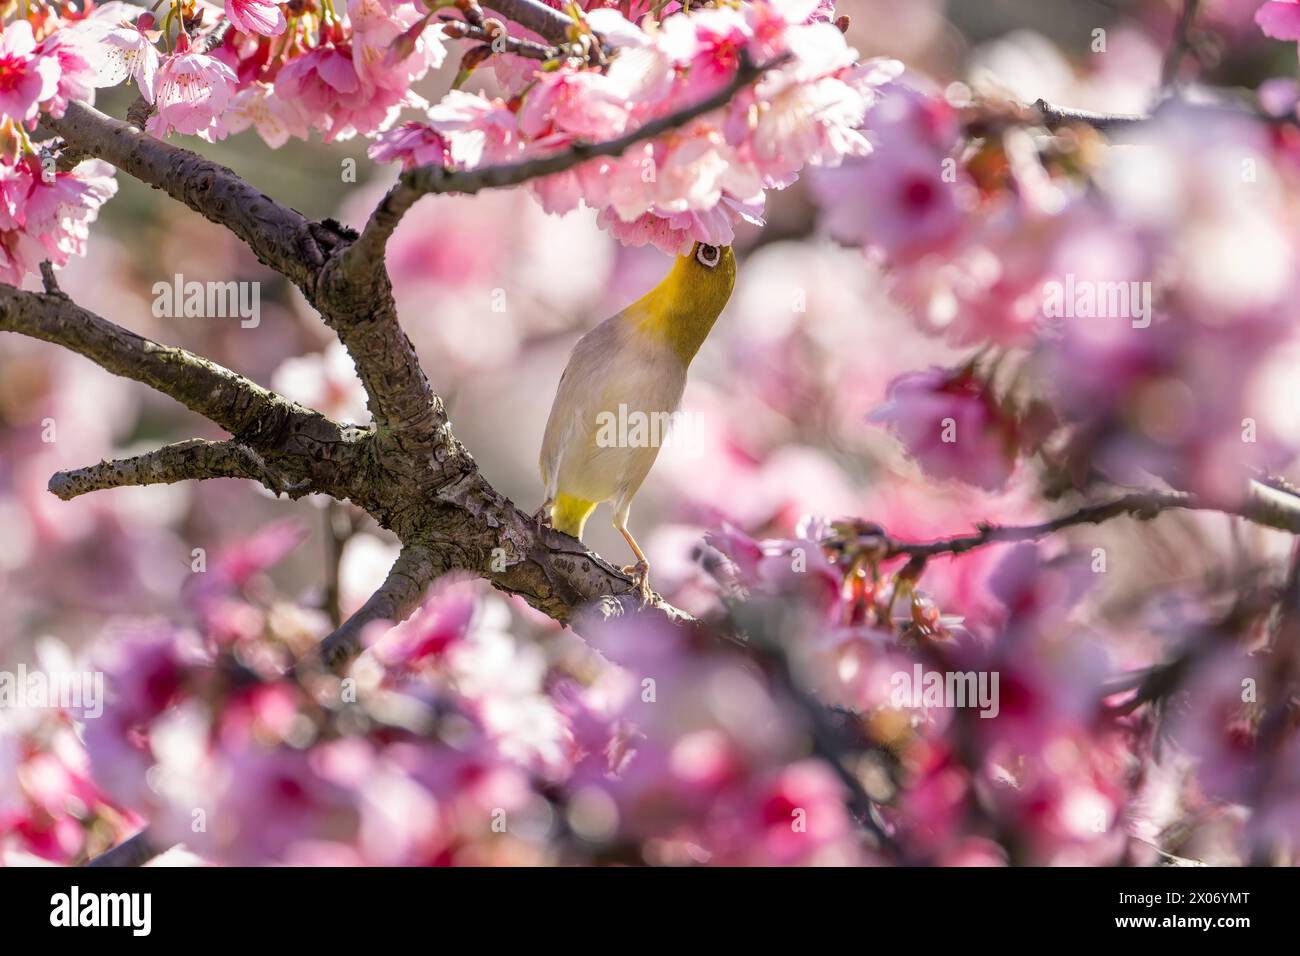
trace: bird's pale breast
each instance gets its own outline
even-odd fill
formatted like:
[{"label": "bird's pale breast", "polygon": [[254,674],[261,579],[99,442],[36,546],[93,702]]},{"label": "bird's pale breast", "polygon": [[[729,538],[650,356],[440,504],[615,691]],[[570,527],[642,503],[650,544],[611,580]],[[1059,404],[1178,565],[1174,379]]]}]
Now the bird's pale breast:
[{"label": "bird's pale breast", "polygon": [[[665,433],[657,427],[680,406],[687,373],[680,359],[661,341],[645,336],[620,314],[592,330],[578,342],[566,368],[547,425],[541,457],[542,472],[549,496],[561,493],[585,500],[625,502],[637,491],[657,457]],[[638,420],[649,427],[637,431]]]}]

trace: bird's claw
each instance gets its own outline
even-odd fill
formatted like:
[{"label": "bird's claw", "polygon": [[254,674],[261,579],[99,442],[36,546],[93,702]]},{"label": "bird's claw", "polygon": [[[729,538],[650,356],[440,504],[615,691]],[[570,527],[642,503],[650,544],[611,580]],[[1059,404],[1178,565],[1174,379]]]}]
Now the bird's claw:
[{"label": "bird's claw", "polygon": [[654,602],[654,593],[650,586],[648,577],[649,567],[647,562],[641,560],[634,565],[622,567],[623,573],[632,577],[634,585],[638,591],[642,607]]},{"label": "bird's claw", "polygon": [[551,504],[549,501],[543,503],[532,517],[539,532],[544,527],[548,528],[552,527],[551,512]]}]

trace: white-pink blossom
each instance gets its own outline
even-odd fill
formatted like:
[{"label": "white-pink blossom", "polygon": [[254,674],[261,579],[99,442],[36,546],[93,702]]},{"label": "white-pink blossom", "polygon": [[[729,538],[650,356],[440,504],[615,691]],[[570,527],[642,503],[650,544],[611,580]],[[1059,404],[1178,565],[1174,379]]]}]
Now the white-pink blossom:
[{"label": "white-pink blossom", "polygon": [[235,74],[227,65],[214,57],[191,49],[187,43],[178,43],[176,51],[164,60],[158,71],[155,103],[156,111],[149,119],[147,129],[150,133],[166,135],[174,131],[184,134],[197,135],[210,140],[214,137],[218,118],[226,109],[232,99],[237,81]]}]

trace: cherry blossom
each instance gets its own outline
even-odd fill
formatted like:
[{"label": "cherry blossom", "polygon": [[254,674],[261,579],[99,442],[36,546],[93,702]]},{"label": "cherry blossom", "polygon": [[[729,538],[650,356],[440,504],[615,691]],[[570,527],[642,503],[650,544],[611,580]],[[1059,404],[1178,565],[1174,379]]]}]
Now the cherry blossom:
[{"label": "cherry blossom", "polygon": [[287,22],[279,5],[268,0],[226,0],[226,14],[234,28],[245,33],[269,36],[278,36],[284,32]]},{"label": "cherry blossom", "polygon": [[58,89],[60,70],[58,58],[48,52],[38,52],[32,25],[23,19],[8,26],[0,36],[0,115],[26,123],[35,119],[40,105],[55,95]]},{"label": "cherry blossom", "polygon": [[888,401],[871,416],[876,421],[889,424],[926,472],[936,478],[958,478],[988,489],[1000,487],[1010,475],[1015,462],[1019,442],[1016,424],[969,369],[953,372],[938,368],[901,377],[891,384]]},{"label": "cherry blossom", "polygon": [[211,55],[191,50],[187,40],[181,39],[174,53],[162,61],[156,76],[155,112],[148,121],[147,130],[152,133],[172,131],[200,136],[209,140],[213,138],[219,116],[226,110],[233,96],[236,78],[230,68]]}]

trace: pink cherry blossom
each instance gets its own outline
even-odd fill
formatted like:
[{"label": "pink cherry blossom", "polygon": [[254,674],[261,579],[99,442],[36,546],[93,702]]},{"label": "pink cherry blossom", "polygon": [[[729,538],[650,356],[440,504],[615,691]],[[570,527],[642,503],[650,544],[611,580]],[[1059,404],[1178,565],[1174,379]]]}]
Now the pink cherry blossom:
[{"label": "pink cherry blossom", "polygon": [[280,71],[275,81],[275,95],[299,103],[305,114],[311,117],[312,126],[323,131],[327,141],[346,139],[361,133],[369,133],[388,127],[403,106],[418,103],[418,97],[407,91],[403,81],[394,80],[374,86],[359,74],[354,49],[346,44],[329,43],[315,48],[289,61]]},{"label": "pink cherry blossom", "polygon": [[876,60],[857,66],[840,30],[825,22],[808,22],[806,4],[777,9],[759,0],[758,38],[748,12],[712,7],[687,16],[666,16],[660,30],[645,32],[608,8],[594,18],[619,51],[606,74],[569,65],[536,74],[519,103],[492,105],[481,95],[452,91],[430,111],[430,126],[449,140],[454,163],[471,166],[508,160],[515,151],[541,156],[565,148],[575,140],[593,141],[617,136],[634,124],[708,96],[733,77],[743,51],[753,59],[788,51],[794,59],[737,96],[731,106],[622,157],[595,161],[530,185],[549,213],[565,213],[584,203],[599,210],[599,222],[627,244],[655,244],[666,251],[681,252],[696,241],[730,245],[737,221],[760,221],[764,189],[788,186],[806,164],[834,165],[871,147],[858,128],[880,85],[897,74],[896,64]]},{"label": "pink cherry blossom", "polygon": [[[369,86],[404,91],[428,72],[441,66],[447,53],[440,26],[425,20],[426,11],[419,4],[386,0],[348,0],[348,14],[352,29],[353,58],[358,76]],[[394,43],[411,29],[418,29],[407,55],[394,60]]]},{"label": "pink cherry blossom", "polygon": [[52,116],[61,117],[66,110],[69,101],[80,100],[93,103],[97,75],[93,63],[98,48],[87,35],[70,31],[50,34],[39,44],[38,53],[44,56],[53,56],[57,62],[59,70],[59,81],[55,93],[43,109]]},{"label": "pink cherry blossom", "polygon": [[210,140],[214,138],[219,116],[225,111],[233,97],[237,80],[233,70],[211,55],[190,50],[187,43],[179,43],[175,52],[163,60],[156,77],[155,113],[149,119],[147,128],[150,133],[165,135],[175,132],[200,136]]},{"label": "pink cherry blossom", "polygon": [[1265,34],[1276,39],[1291,40],[1300,40],[1300,0],[1269,0],[1259,7],[1255,15],[1256,22]]},{"label": "pink cherry blossom", "polygon": [[957,372],[936,368],[898,378],[891,384],[888,401],[871,415],[873,421],[889,424],[927,474],[939,479],[956,478],[990,490],[1001,486],[1010,475],[1015,463],[1018,442],[1015,425],[998,406],[986,387],[980,384],[969,370]]},{"label": "pink cherry blossom", "polygon": [[41,259],[49,259],[57,266],[65,266],[71,257],[84,255],[90,226],[97,218],[100,206],[115,194],[117,187],[112,168],[99,160],[85,161],[69,172],[55,171],[50,175],[33,161],[27,160],[12,166],[0,161],[0,275],[7,281],[18,285],[26,274],[37,274]]},{"label": "pink cherry blossom", "polygon": [[241,88],[232,98],[228,107],[218,119],[214,137],[218,140],[253,127],[268,147],[274,149],[281,147],[291,138],[307,139],[310,121],[305,110],[297,102],[276,95],[271,84],[253,82]]},{"label": "pink cherry blossom", "polygon": [[38,52],[31,24],[22,19],[7,25],[0,35],[0,115],[16,118],[20,123],[35,120],[40,104],[54,96],[58,90],[60,67],[58,57],[48,52]]},{"label": "pink cherry blossom", "polygon": [[447,140],[453,164],[467,167],[504,162],[517,157],[519,148],[517,116],[502,101],[490,99],[482,95],[453,90],[428,111],[429,127]]},{"label": "pink cherry blossom", "polygon": [[425,165],[448,166],[452,164],[451,148],[446,139],[426,124],[417,122],[407,122],[376,134],[368,151],[368,156],[380,163],[400,162],[405,170]]},{"label": "pink cherry blossom", "polygon": [[268,36],[278,36],[284,32],[287,22],[279,5],[269,0],[225,0],[226,14],[234,28],[247,33]]}]

